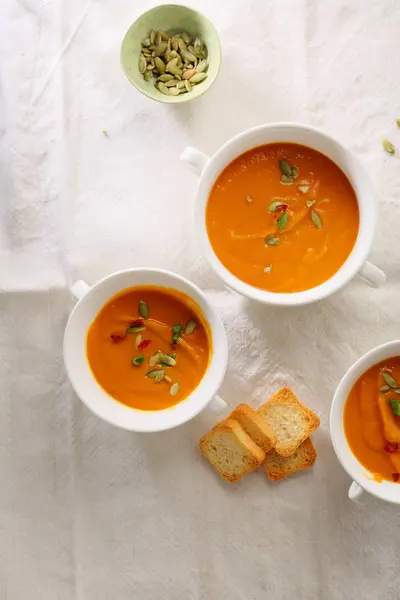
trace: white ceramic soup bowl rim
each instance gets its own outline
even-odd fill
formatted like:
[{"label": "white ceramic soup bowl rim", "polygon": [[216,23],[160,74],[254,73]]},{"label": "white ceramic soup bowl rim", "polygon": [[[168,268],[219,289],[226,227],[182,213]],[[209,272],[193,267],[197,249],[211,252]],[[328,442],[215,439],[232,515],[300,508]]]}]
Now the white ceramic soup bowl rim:
[{"label": "white ceramic soup bowl rim", "polygon": [[[348,370],[341,380],[334,394],[330,414],[330,434],[334,450],[339,461],[343,468],[358,486],[369,493],[380,499],[400,505],[400,484],[388,481],[377,482],[373,480],[373,474],[359,462],[349,447],[344,431],[343,418],[345,403],[353,386],[361,375],[366,372],[369,368],[386,359],[400,355],[400,340],[395,340],[375,347],[358,359]],[[350,498],[355,500],[359,495],[352,484],[349,494]]]},{"label": "white ceramic soup bowl rim", "polygon": [[[220,318],[201,290],[194,284],[184,277],[166,270],[154,268],[140,267],[114,272],[95,283],[78,301],[71,313],[65,329],[64,340],[64,362],[69,378],[76,393],[87,407],[100,418],[123,429],[139,432],[154,432],[174,428],[192,419],[210,404],[215,401],[214,411],[223,410],[223,401],[216,395],[226,372],[228,357],[228,346],[226,333]],[[188,397],[175,405],[163,410],[153,411],[143,411],[129,407],[112,398],[97,382],[90,368],[86,354],[86,342],[87,330],[102,307],[116,294],[128,288],[147,285],[176,289],[185,293],[198,304],[211,330],[212,346],[211,355],[208,367],[201,381]],[[85,287],[84,282],[77,282]]]},{"label": "white ceramic soup bowl rim", "polygon": [[[366,261],[372,245],[376,224],[377,208],[374,190],[368,175],[354,154],[333,137],[317,128],[297,123],[279,122],[257,126],[247,130],[231,138],[214,154],[209,157],[189,146],[182,155],[182,159],[191,164],[201,176],[196,195],[194,220],[196,234],[202,252],[216,274],[230,287],[244,296],[266,304],[285,306],[299,306],[323,299],[337,291],[350,281],[359,271],[374,284],[382,283],[385,277],[381,271]],[[209,194],[217,177],[230,162],[246,151],[257,146],[275,142],[289,142],[302,144],[318,150],[327,156],[342,169],[350,181],[357,197],[360,216],[359,231],[353,250],[343,265],[332,277],[315,288],[295,293],[274,293],[259,289],[240,280],[225,267],[214,252],[208,236],[206,225],[206,210]]]}]

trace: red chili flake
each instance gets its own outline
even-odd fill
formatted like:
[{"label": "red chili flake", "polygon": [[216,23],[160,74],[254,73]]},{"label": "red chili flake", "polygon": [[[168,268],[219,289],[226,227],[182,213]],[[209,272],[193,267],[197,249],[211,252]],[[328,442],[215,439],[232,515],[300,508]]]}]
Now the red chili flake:
[{"label": "red chili flake", "polygon": [[399,444],[397,443],[387,442],[387,443],[384,448],[385,452],[390,453],[395,453],[399,448]]},{"label": "red chili flake", "polygon": [[392,476],[394,482],[398,482],[400,477],[400,474],[398,473],[393,473]]},{"label": "red chili flake", "polygon": [[281,204],[276,207],[276,211],[286,212],[285,211],[287,210],[288,206],[287,204]]},{"label": "red chili flake", "polygon": [[137,347],[138,350],[143,350],[147,348],[150,345],[151,341],[150,339],[143,339],[139,344]]},{"label": "red chili flake", "polygon": [[111,334],[111,336],[110,336],[113,342],[113,343],[117,343],[121,341],[126,337],[126,333],[113,333],[115,334]]},{"label": "red chili flake", "polygon": [[144,326],[144,320],[142,319],[136,319],[130,323],[129,327],[140,327]]}]

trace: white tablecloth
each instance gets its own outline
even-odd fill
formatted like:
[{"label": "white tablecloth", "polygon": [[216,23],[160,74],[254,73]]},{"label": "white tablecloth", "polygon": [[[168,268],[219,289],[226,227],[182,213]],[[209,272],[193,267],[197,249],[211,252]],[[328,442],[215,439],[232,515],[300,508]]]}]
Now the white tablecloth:
[{"label": "white tablecloth", "polygon": [[[356,507],[346,497],[350,481],[337,462],[329,439],[328,416],[335,385],[353,361],[376,344],[399,337],[400,215],[400,162],[384,154],[380,139],[387,136],[400,147],[400,131],[393,121],[400,116],[400,0],[341,1],[295,0],[197,0],[189,3],[208,15],[220,33],[224,60],[218,81],[203,98],[184,106],[164,106],[141,96],[124,77],[119,65],[119,46],[126,29],[138,14],[153,4],[147,0],[5,0],[1,2],[0,179],[0,598],[8,600],[260,600],[293,600],[392,599],[399,598],[398,508],[371,499],[365,508]],[[173,269],[202,287],[224,320],[230,341],[230,364],[221,392],[232,407],[242,401],[257,405],[284,383],[292,386],[302,400],[321,415],[321,426],[314,437],[319,457],[313,470],[273,485],[260,470],[232,487],[219,480],[198,453],[197,441],[211,423],[204,415],[177,430],[154,435],[137,435],[112,428],[90,413],[74,395],[63,368],[62,347],[63,330],[73,302],[67,286],[78,277],[91,283],[114,270],[143,265]],[[278,120],[294,120],[313,124],[335,135],[357,153],[375,182],[379,196],[379,224],[371,259],[388,273],[387,285],[377,291],[357,280],[327,301],[293,311],[256,306],[224,288],[199,254],[190,227],[196,177],[179,162],[179,154],[188,143],[210,154],[231,136],[251,126]]]}]

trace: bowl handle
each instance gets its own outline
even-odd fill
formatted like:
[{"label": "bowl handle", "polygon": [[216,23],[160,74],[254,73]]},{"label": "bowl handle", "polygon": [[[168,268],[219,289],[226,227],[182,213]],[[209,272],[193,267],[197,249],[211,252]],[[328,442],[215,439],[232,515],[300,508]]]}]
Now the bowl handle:
[{"label": "bowl handle", "polygon": [[364,489],[355,482],[353,482],[350,487],[349,490],[348,495],[349,499],[356,503],[361,504],[363,503],[360,500],[364,493]]},{"label": "bowl handle", "polygon": [[78,280],[71,286],[70,290],[77,300],[79,300],[89,292],[91,288],[88,284],[87,284],[82,280]]},{"label": "bowl handle", "polygon": [[215,395],[209,403],[206,408],[208,410],[213,413],[220,413],[224,412],[228,405],[227,404],[220,396],[216,395]]},{"label": "bowl handle", "polygon": [[181,153],[180,159],[190,165],[197,175],[201,175],[210,160],[209,156],[193,147],[189,146]]},{"label": "bowl handle", "polygon": [[386,274],[380,269],[371,263],[367,261],[361,268],[359,274],[361,277],[365,279],[368,283],[374,287],[380,287],[385,283],[386,279]]}]

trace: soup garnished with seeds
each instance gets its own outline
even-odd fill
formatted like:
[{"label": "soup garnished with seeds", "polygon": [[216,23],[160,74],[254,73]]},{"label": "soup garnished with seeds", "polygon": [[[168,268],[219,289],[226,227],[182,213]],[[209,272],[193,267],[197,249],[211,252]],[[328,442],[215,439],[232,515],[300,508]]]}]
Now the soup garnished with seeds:
[{"label": "soup garnished with seeds", "polygon": [[393,357],[375,365],[365,372],[357,381],[350,392],[344,408],[343,424],[347,441],[354,455],[372,474],[377,481],[387,480],[396,482],[400,481],[400,357]]},{"label": "soup garnished with seeds", "polygon": [[322,284],[334,275],[347,259],[354,246],[359,231],[359,211],[356,195],[347,177],[333,161],[314,149],[293,143],[274,143],[253,148],[236,158],[219,175],[211,191],[207,204],[206,223],[209,240],[218,258],[231,273],[243,281],[258,288],[279,293],[292,293],[307,290]]},{"label": "soup garnished with seeds", "polygon": [[131,407],[142,410],[161,410],[177,404],[188,396],[199,384],[208,366],[212,349],[211,332],[199,306],[187,295],[172,289],[148,286],[126,289],[110,299],[100,311],[88,330],[87,339],[87,358],[92,371],[99,385],[116,400]]}]

